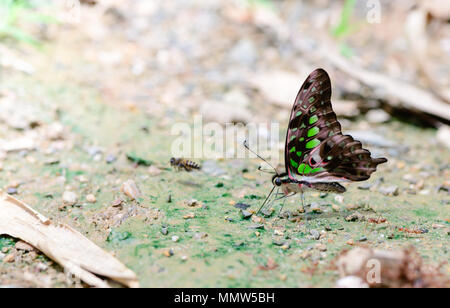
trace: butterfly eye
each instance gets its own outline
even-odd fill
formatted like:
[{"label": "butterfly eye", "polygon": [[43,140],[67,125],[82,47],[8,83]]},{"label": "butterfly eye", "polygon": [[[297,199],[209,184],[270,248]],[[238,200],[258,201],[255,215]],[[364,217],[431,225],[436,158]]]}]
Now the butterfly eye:
[{"label": "butterfly eye", "polygon": [[275,185],[277,186],[281,186],[282,182],[281,184],[281,179],[280,178],[276,178],[274,181]]}]

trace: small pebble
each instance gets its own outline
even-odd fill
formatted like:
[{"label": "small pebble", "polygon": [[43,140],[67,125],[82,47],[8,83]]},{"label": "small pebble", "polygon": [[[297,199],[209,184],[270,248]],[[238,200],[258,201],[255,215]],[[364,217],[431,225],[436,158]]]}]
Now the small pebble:
[{"label": "small pebble", "polygon": [[359,240],[359,242],[363,242],[367,241],[367,237],[366,236],[362,236]]},{"label": "small pebble", "polygon": [[281,236],[285,235],[284,234],[284,231],[279,229],[275,229],[274,231],[274,235]]},{"label": "small pebble", "polygon": [[369,190],[372,186],[372,184],[368,182],[361,184],[358,186],[358,189],[363,190]]},{"label": "small pebble", "polygon": [[132,200],[137,200],[141,195],[141,193],[138,187],[134,181],[130,179],[123,183],[121,187],[121,191]]},{"label": "small pebble", "polygon": [[398,186],[391,185],[393,186],[383,186],[378,189],[378,191],[384,195],[389,196],[397,196],[399,194],[399,190]]},{"label": "small pebble", "polygon": [[405,174],[402,179],[410,183],[411,184],[417,184],[418,180],[417,177],[411,174]]},{"label": "small pebble", "polygon": [[202,204],[201,202],[195,199],[191,199],[189,200],[184,202],[186,206],[192,207],[201,206]]},{"label": "small pebble", "polygon": [[381,109],[372,109],[368,111],[366,115],[366,118],[369,123],[381,123],[386,122],[390,119],[390,115],[388,113]]},{"label": "small pebble", "polygon": [[110,164],[116,161],[117,160],[116,156],[112,155],[113,154],[108,154],[106,157],[106,161],[109,165]]},{"label": "small pebble", "polygon": [[208,235],[208,234],[204,232],[197,232],[196,234],[195,232],[194,238],[197,239],[203,239],[209,236]]},{"label": "small pebble", "polygon": [[195,213],[190,213],[188,214],[183,216],[183,219],[190,219],[195,218]]},{"label": "small pebble", "polygon": [[96,203],[97,200],[96,199],[95,195],[91,194],[88,194],[86,197],[86,201],[90,203]]},{"label": "small pebble", "polygon": [[115,199],[112,203],[111,205],[114,207],[118,207],[122,205],[123,201],[124,200],[122,200],[118,198],[119,199]]},{"label": "small pebble", "polygon": [[71,191],[65,191],[63,194],[63,202],[65,206],[72,206],[76,204],[78,200],[77,194]]},{"label": "small pebble", "polygon": [[311,211],[315,213],[321,213],[323,212],[322,209],[321,209],[319,204],[315,202],[313,202],[310,207]]},{"label": "small pebble", "polygon": [[160,231],[162,233],[160,234],[166,235],[170,232],[169,231],[167,227],[162,227]]},{"label": "small pebble", "polygon": [[362,221],[366,218],[363,215],[358,212],[356,212],[346,217],[345,218],[346,221],[352,222],[356,221],[360,220],[358,221]]},{"label": "small pebble", "polygon": [[254,224],[252,225],[251,225],[247,228],[252,229],[264,229],[264,225],[262,224]]},{"label": "small pebble", "polygon": [[36,269],[40,272],[42,272],[47,271],[48,267],[46,264],[42,263],[38,263],[36,266]]},{"label": "small pebble", "polygon": [[285,243],[283,240],[275,239],[273,239],[272,243],[277,246],[283,246]]},{"label": "small pebble", "polygon": [[18,192],[17,188],[12,187],[8,187],[6,191],[8,194],[13,195],[18,194]]},{"label": "small pebble", "polygon": [[18,250],[20,250],[27,251],[27,252],[35,250],[35,248],[29,244],[23,241],[19,241],[15,244],[15,248]]},{"label": "small pebble", "polygon": [[172,249],[168,249],[170,250],[166,250],[162,253],[167,257],[170,257],[174,255],[174,253]]},{"label": "small pebble", "polygon": [[328,250],[327,249],[326,245],[319,243],[320,244],[316,244],[315,247],[317,249],[320,251],[324,252]]},{"label": "small pebble", "polygon": [[174,242],[178,242],[179,240],[179,236],[178,236],[175,235],[171,237],[171,240]]},{"label": "small pebble", "polygon": [[77,180],[81,183],[87,183],[89,181],[87,177],[83,175],[79,175],[81,176],[76,177],[76,181]]},{"label": "small pebble", "polygon": [[280,247],[284,250],[286,250],[290,249],[290,244],[289,243],[285,243]]},{"label": "small pebble", "polygon": [[244,219],[248,219],[252,217],[251,216],[253,215],[253,213],[246,210],[240,210],[241,217]]},{"label": "small pebble", "polygon": [[342,204],[344,201],[344,197],[341,195],[336,195],[335,197],[335,201],[340,204]]},{"label": "small pebble", "polygon": [[333,211],[338,212],[340,211],[340,207],[338,205],[332,204],[332,209]]},{"label": "small pebble", "polygon": [[7,255],[3,258],[3,262],[6,263],[11,263],[15,261],[15,254],[13,253],[11,253]]},{"label": "small pebble", "polygon": [[286,219],[290,218],[292,214],[291,213],[290,211],[282,211],[284,212],[280,213],[279,217],[281,218],[285,218]]},{"label": "small pebble", "polygon": [[320,234],[317,230],[313,229],[311,230],[310,231],[310,235],[311,235],[313,239],[318,240],[320,239]]},{"label": "small pebble", "polygon": [[268,217],[272,216],[272,215],[274,211],[273,209],[265,209],[261,211],[261,213],[264,217],[268,218]]}]

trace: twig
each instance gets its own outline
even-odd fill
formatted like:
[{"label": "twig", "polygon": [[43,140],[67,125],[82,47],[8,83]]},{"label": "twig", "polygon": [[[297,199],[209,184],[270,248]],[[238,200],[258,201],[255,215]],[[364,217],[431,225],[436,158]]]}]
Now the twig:
[{"label": "twig", "polygon": [[382,91],[388,95],[397,98],[404,105],[433,115],[439,118],[450,121],[450,106],[444,102],[440,100],[433,94],[425,90],[419,88],[411,84],[377,73],[366,70],[356,65],[345,59],[336,53],[332,52],[328,49],[322,51],[322,55],[328,59],[332,64],[345,73],[357,79],[368,86]]}]

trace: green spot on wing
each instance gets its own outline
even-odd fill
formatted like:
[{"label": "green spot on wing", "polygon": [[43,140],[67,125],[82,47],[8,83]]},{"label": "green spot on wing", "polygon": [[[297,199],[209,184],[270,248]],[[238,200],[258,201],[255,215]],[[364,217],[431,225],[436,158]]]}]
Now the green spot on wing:
[{"label": "green spot on wing", "polygon": [[301,157],[302,153],[302,151],[298,151],[296,152],[297,156]]},{"label": "green spot on wing", "polygon": [[315,99],[314,97],[311,97],[308,99],[309,103],[313,103]]},{"label": "green spot on wing", "polygon": [[320,144],[320,141],[318,139],[315,139],[311,140],[307,142],[305,147],[308,149],[310,149],[314,148]]},{"label": "green spot on wing", "polygon": [[318,127],[312,127],[314,128],[310,128],[307,133],[307,137],[310,137],[314,136],[318,134],[320,130]]},{"label": "green spot on wing", "polygon": [[302,111],[298,111],[295,116],[297,117],[301,115],[302,113]]},{"label": "green spot on wing", "polygon": [[294,134],[292,137],[291,135],[290,141],[294,140],[296,137]]},{"label": "green spot on wing", "polygon": [[315,168],[310,171],[310,173],[315,173],[320,172],[326,170],[324,168],[320,167],[316,168]]},{"label": "green spot on wing", "polygon": [[294,147],[292,147],[289,151],[289,153],[292,153],[296,151],[295,145]]},{"label": "green spot on wing", "polygon": [[295,160],[291,159],[290,158],[290,162],[293,167],[296,168],[298,167],[298,164]]},{"label": "green spot on wing", "polygon": [[299,174],[303,174],[304,172],[304,170],[306,166],[303,162],[298,168],[297,170]]},{"label": "green spot on wing", "polygon": [[311,173],[312,169],[309,165],[305,165],[305,168],[303,173],[306,174],[307,174]]},{"label": "green spot on wing", "polygon": [[317,122],[318,121],[318,117],[319,116],[315,115],[309,118],[309,124],[313,124]]}]

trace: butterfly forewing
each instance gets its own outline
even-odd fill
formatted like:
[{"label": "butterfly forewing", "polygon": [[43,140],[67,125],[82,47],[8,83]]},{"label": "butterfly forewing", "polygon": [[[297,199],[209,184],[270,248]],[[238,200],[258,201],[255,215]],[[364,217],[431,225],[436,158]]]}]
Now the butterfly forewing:
[{"label": "butterfly forewing", "polygon": [[360,181],[368,179],[371,173],[375,171],[378,164],[386,162],[386,158],[372,159],[368,150],[364,149],[359,141],[354,140],[351,136],[342,134],[340,125],[332,108],[331,101],[331,83],[328,74],[322,69],[317,69],[308,76],[298,93],[291,113],[285,146],[285,158],[286,172],[291,179],[298,175],[305,177],[310,181]]}]

